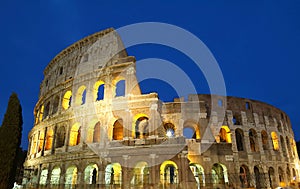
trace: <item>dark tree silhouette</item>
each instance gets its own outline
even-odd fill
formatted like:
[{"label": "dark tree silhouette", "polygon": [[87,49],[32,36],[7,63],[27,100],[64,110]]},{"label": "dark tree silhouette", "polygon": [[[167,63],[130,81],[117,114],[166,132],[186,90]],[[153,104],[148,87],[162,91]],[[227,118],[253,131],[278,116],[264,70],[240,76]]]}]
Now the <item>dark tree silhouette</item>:
[{"label": "dark tree silhouette", "polygon": [[10,97],[5,115],[2,124],[0,128],[0,182],[0,188],[12,188],[15,181],[16,172],[17,164],[17,157],[21,142],[22,128],[23,121],[22,118],[22,109],[18,98],[16,93],[13,93]]},{"label": "dark tree silhouette", "polygon": [[299,157],[300,159],[300,141],[297,141],[296,143],[297,151]]}]

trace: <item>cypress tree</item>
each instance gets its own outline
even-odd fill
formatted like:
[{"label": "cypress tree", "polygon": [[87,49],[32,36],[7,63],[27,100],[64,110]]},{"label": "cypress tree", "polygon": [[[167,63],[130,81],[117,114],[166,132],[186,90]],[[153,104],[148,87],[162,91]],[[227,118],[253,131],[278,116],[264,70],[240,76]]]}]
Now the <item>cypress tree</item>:
[{"label": "cypress tree", "polygon": [[16,93],[12,93],[12,95],[10,96],[7,108],[2,124],[0,128],[0,188],[12,188],[15,181],[16,170],[17,162],[17,156],[19,148],[21,143],[22,127],[23,122],[22,117],[22,109],[18,98]]}]

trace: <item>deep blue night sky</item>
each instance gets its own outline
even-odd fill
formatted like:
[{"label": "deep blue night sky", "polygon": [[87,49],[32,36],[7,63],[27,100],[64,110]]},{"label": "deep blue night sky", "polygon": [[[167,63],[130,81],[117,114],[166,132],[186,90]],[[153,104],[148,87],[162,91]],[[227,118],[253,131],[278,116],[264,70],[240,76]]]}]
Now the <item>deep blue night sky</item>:
[{"label": "deep blue night sky", "polygon": [[[256,0],[242,1],[238,0],[208,1],[167,1],[163,2],[153,1],[133,1],[127,2],[62,0],[40,1],[14,1],[2,0],[0,8],[0,22],[1,26],[0,35],[1,45],[0,53],[1,57],[0,82],[0,119],[4,116],[9,96],[14,91],[18,94],[23,108],[23,116],[24,122],[23,129],[22,148],[28,148],[27,135],[33,124],[33,109],[38,98],[39,86],[43,78],[43,70],[55,55],[68,46],[86,36],[101,30],[111,27],[117,28],[139,22],[163,22],[179,26],[191,32],[204,42],[214,55],[223,73],[226,84],[228,95],[243,97],[260,100],[273,105],[286,112],[290,116],[297,141],[300,140],[300,114],[298,108],[300,104],[299,96],[300,90],[299,80],[300,62],[300,1],[266,1]],[[137,60],[153,57],[164,59],[179,64],[186,63],[182,67],[190,76],[194,82],[199,81],[197,89],[198,93],[208,93],[207,85],[200,71],[194,71],[191,61],[181,53],[173,49],[157,45],[139,45],[127,50],[130,55],[136,56]],[[168,87],[162,82],[155,80],[142,82],[142,88],[144,92],[157,91],[162,99],[169,100],[173,98],[174,93],[166,91]]]}]

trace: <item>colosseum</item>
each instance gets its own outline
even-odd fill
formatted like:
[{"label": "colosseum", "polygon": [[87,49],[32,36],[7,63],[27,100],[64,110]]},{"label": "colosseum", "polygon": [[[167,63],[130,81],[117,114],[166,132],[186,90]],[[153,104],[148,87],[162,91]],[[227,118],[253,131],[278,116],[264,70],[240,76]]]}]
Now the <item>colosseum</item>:
[{"label": "colosseum", "polygon": [[288,116],[281,110],[268,104],[254,100],[242,98],[195,94],[189,95],[187,99],[175,98],[173,102],[161,102],[157,93],[142,94],[136,76],[135,57],[127,55],[120,38],[113,29],[106,29],[82,39],[63,50],[48,65],[44,71],[44,79],[41,83],[39,98],[34,110],[35,122],[28,136],[29,144],[27,157],[24,165],[25,169],[23,181],[24,188],[176,188],[257,188],[297,187],[299,180],[299,161],[292,128]]}]

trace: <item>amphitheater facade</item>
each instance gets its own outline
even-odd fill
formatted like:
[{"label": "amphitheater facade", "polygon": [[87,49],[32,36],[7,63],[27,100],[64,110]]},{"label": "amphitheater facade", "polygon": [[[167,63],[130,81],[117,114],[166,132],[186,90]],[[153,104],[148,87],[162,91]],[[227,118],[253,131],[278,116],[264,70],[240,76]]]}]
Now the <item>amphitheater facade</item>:
[{"label": "amphitheater facade", "polygon": [[82,39],[60,52],[49,64],[44,71],[44,79],[41,84],[39,98],[34,110],[35,122],[28,136],[29,142],[28,154],[24,165],[25,169],[23,183],[25,188],[275,188],[279,186],[296,186],[299,181],[299,161],[290,120],[284,112],[275,107],[262,102],[249,99],[211,95],[189,95],[188,99],[177,98],[172,102],[160,102],[157,93],[142,94],[136,77],[135,58],[127,55],[120,38],[113,29],[107,29]]}]

